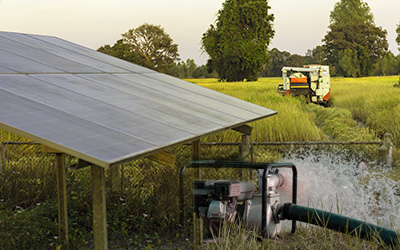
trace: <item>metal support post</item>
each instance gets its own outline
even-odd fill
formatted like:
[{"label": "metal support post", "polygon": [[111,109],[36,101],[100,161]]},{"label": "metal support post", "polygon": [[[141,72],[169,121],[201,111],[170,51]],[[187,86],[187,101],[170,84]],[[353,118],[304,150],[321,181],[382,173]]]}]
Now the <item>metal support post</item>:
[{"label": "metal support post", "polygon": [[65,157],[63,153],[56,153],[57,180],[58,200],[58,213],[59,233],[59,237],[62,248],[67,247],[69,238],[68,237],[68,226],[67,203],[66,180]]},{"label": "metal support post", "polygon": [[[194,225],[194,246],[198,246],[202,243],[203,239],[203,223],[201,219],[197,217],[195,212],[193,213]],[[192,161],[196,161],[200,160],[200,139],[196,141],[192,142]],[[193,171],[193,180],[197,180],[201,179],[201,172],[200,168],[194,168]]]},{"label": "metal support post", "polygon": [[[235,131],[242,133],[241,142],[240,146],[239,147],[239,152],[240,160],[246,162],[253,162],[253,155],[252,146],[250,140],[250,136],[253,129],[251,126],[246,125],[242,125],[242,126],[234,128]],[[243,169],[242,168],[241,173],[242,180],[252,180],[253,178],[253,173],[255,173],[255,171],[250,169]]]},{"label": "metal support post", "polygon": [[391,166],[391,165],[393,161],[392,156],[393,148],[392,137],[390,133],[385,133],[383,137],[383,140],[381,145],[379,148],[379,153],[380,159],[388,165]]},{"label": "metal support post", "polygon": [[107,249],[108,247],[107,233],[106,218],[106,207],[105,184],[105,173],[104,168],[97,166],[93,165],[91,168],[92,173],[92,187],[93,209],[93,225],[94,245],[94,249],[98,250],[103,249]]},{"label": "metal support post", "polygon": [[392,157],[393,149],[392,137],[390,133],[385,133],[383,139],[383,144],[385,145],[388,150],[386,157],[386,164],[389,166],[391,166],[393,161]]},{"label": "metal support post", "polygon": [[4,176],[5,172],[6,159],[5,146],[5,142],[2,142],[2,173]]},{"label": "metal support post", "polygon": [[111,176],[111,189],[113,193],[120,193],[121,189],[121,175],[120,173],[121,165],[116,165],[118,166],[112,166],[110,170]]},{"label": "metal support post", "polygon": [[[252,154],[250,139],[250,135],[248,134],[242,134],[241,143],[239,147],[239,151],[240,159],[245,162],[252,162],[253,159]],[[241,172],[242,180],[251,180],[254,171],[250,169],[242,169]]]}]

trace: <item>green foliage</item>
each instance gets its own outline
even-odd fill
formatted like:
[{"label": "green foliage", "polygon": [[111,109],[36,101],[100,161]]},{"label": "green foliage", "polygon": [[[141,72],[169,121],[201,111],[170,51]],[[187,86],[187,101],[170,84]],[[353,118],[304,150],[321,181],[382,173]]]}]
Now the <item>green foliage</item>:
[{"label": "green foliage", "polygon": [[306,52],[305,63],[306,64],[317,64],[322,65],[326,63],[325,60],[326,56],[325,54],[324,47],[322,46],[316,46],[315,48]]},{"label": "green foliage", "polygon": [[171,65],[171,70],[174,71],[169,74],[180,78],[193,78],[197,69],[198,68],[193,59],[187,59],[186,63],[185,61],[183,61],[179,62],[172,66]]},{"label": "green foliage", "polygon": [[290,56],[287,60],[285,64],[287,65],[285,66],[298,67],[303,67],[304,63],[305,65],[305,61],[304,57],[301,56],[296,54],[294,54]]},{"label": "green foliage", "polygon": [[202,65],[198,67],[197,67],[195,72],[193,74],[193,78],[217,78],[218,76],[218,75],[215,71],[209,72],[206,65]]},{"label": "green foliage", "polygon": [[[329,30],[324,39],[328,63],[336,67],[337,73],[342,75],[363,76],[368,76],[373,74],[373,65],[388,52],[388,43],[386,37],[387,31],[375,25],[373,15],[367,3],[360,0],[341,0],[335,4],[334,10],[331,12]],[[357,64],[351,68],[351,63]]]},{"label": "green foliage", "polygon": [[398,58],[396,58],[392,52],[389,52],[385,54],[383,58],[379,59],[376,65],[375,75],[387,76],[390,75],[396,75],[398,72],[398,62],[399,64]]},{"label": "green foliage", "polygon": [[282,70],[281,72],[282,67],[287,66],[286,62],[289,58],[292,55],[288,52],[284,51],[279,51],[278,49],[274,48],[273,49],[269,51],[269,55],[270,59],[268,64],[266,64],[265,71],[266,72],[261,75],[265,76],[274,77],[280,77],[282,74]]},{"label": "green foliage", "polygon": [[[197,66],[194,61],[193,59],[187,59],[186,63],[182,62],[182,66],[179,73],[180,73],[179,76],[181,78],[193,78],[193,76],[197,68]],[[179,62],[178,65],[179,67]]]},{"label": "green foliage", "polygon": [[294,54],[293,55],[286,51],[280,51],[275,48],[269,51],[269,62],[265,65],[265,69],[262,71],[261,76],[274,77],[279,77],[283,74],[281,70],[284,66],[299,67],[303,67],[303,65],[312,64],[318,64],[322,65],[325,64],[325,53],[322,46],[318,46],[313,49],[307,51],[304,57],[300,55]]},{"label": "green foliage", "polygon": [[[396,31],[397,35],[396,40],[397,45],[400,46],[400,22],[397,26]],[[399,50],[400,52],[400,47]]]},{"label": "green foliage", "polygon": [[44,202],[42,203],[38,203],[28,209],[18,206],[11,208],[0,203],[0,249],[55,249],[58,243],[57,203]]},{"label": "green foliage", "polygon": [[178,58],[178,45],[173,43],[172,39],[165,31],[162,27],[158,25],[154,25],[146,23],[135,29],[131,29],[127,32],[122,35],[124,43],[128,44],[132,52],[136,53],[143,60],[144,64],[143,66],[160,71],[164,70],[172,63]]},{"label": "green foliage", "polygon": [[360,74],[360,70],[358,60],[358,55],[357,51],[349,49],[344,49],[346,50],[339,51],[339,65],[341,68],[344,74],[344,76],[349,76],[356,77]]},{"label": "green foliage", "polygon": [[256,80],[264,64],[268,61],[267,48],[274,33],[272,27],[273,15],[268,13],[269,6],[267,0],[227,0],[218,14],[216,26],[212,25],[210,27],[203,36],[202,41],[203,48],[209,56],[208,67],[215,70],[218,73],[220,80],[229,82],[236,81],[244,81],[242,80],[252,81]]},{"label": "green foliage", "polygon": [[99,48],[98,51],[127,61],[136,63],[140,65],[144,65],[145,62],[138,55],[131,51],[131,49],[129,45],[125,43],[124,43],[123,39],[119,39],[113,46],[107,45],[105,45]]},{"label": "green foliage", "polygon": [[207,69],[207,66],[203,65],[199,66],[196,65],[193,59],[187,59],[185,63],[185,61],[181,61],[177,63],[172,63],[169,67],[164,73],[180,78],[190,78],[188,79],[195,78],[215,78],[219,76],[214,72],[209,73]]},{"label": "green foliage", "polygon": [[178,45],[173,43],[172,39],[161,26],[146,23],[135,29],[131,29],[122,35],[123,39],[118,40],[113,46],[105,45],[99,48],[98,51],[117,57],[160,72],[167,73],[170,69],[171,65],[179,58],[178,49]]}]

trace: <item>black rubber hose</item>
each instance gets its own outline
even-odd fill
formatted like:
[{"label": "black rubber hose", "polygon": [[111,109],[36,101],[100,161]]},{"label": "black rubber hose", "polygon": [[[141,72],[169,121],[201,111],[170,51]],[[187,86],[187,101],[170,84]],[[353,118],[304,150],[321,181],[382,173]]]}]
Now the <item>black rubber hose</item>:
[{"label": "black rubber hose", "polygon": [[280,216],[283,219],[295,220],[316,225],[352,235],[365,239],[373,239],[378,235],[388,246],[395,247],[399,242],[398,236],[396,231],[387,229],[379,226],[344,216],[312,208],[310,208],[293,204],[285,204],[281,211]]}]

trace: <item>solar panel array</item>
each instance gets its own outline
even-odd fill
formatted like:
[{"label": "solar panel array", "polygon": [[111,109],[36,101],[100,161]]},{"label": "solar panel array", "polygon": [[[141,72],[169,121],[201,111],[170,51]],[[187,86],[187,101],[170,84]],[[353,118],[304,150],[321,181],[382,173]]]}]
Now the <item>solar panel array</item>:
[{"label": "solar panel array", "polygon": [[277,112],[184,81],[104,54],[55,37],[5,32],[0,32],[0,127],[39,142],[47,146],[72,155],[99,166],[104,167],[151,154],[171,146],[194,140],[207,135],[276,114]]}]

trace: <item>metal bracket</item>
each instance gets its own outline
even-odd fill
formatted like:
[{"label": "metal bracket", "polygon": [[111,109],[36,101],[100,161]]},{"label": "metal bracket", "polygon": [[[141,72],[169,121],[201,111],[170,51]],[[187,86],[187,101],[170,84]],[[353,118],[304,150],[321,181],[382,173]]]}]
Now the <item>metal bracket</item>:
[{"label": "metal bracket", "polygon": [[84,160],[80,159],[78,159],[78,163],[70,166],[70,168],[76,169],[80,169],[90,166],[94,165],[93,164]]},{"label": "metal bracket", "polygon": [[165,152],[161,152],[157,153],[147,157],[147,158],[157,162],[161,164],[163,164],[171,167],[175,167],[176,157],[176,155]]},{"label": "metal bracket", "polygon": [[253,127],[252,127],[248,125],[243,125],[239,126],[231,129],[233,130],[241,133],[245,135],[251,135],[251,134]]}]

